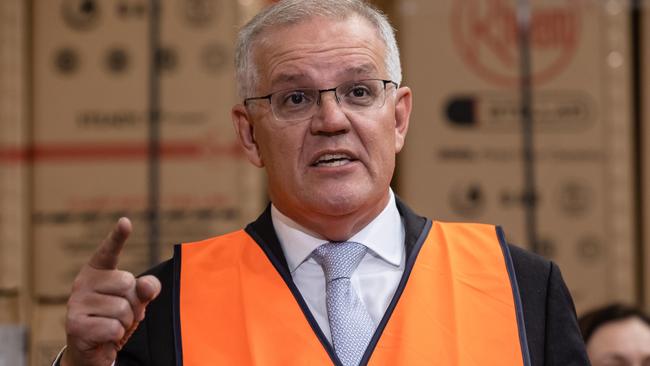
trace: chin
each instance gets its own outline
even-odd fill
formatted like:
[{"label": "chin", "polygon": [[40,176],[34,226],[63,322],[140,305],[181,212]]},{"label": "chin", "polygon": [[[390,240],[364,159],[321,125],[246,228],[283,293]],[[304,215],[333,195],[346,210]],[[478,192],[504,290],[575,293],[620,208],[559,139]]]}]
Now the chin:
[{"label": "chin", "polygon": [[353,201],[346,199],[328,199],[318,200],[318,201],[312,203],[315,207],[315,211],[319,212],[322,214],[330,216],[342,216],[347,215],[353,212],[360,206]]},{"label": "chin", "polygon": [[310,195],[306,197],[315,211],[328,216],[344,216],[355,212],[364,206],[368,205],[370,197],[366,194],[358,193],[360,192],[338,190],[324,194],[322,192]]}]

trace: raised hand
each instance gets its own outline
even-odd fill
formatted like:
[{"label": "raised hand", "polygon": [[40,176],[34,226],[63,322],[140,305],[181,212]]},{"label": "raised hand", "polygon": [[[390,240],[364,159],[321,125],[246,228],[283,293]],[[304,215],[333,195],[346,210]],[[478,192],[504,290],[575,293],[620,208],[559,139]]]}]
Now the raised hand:
[{"label": "raised hand", "polygon": [[120,218],[112,231],[100,245],[89,261],[81,270],[75,279],[69,301],[66,321],[67,347],[61,361],[61,366],[111,366],[119,350],[144,318],[146,305],[158,296],[161,286],[159,280],[153,276],[145,276],[137,278],[129,272],[117,270],[119,255],[132,229],[131,222],[126,218]]}]

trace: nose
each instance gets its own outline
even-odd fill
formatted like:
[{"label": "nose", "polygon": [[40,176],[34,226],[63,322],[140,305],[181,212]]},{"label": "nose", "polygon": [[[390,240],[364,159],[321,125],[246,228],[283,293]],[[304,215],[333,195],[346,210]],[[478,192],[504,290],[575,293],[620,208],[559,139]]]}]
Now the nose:
[{"label": "nose", "polygon": [[339,103],[334,89],[321,91],[319,100],[317,113],[313,117],[311,123],[311,134],[331,136],[347,133],[350,128],[350,122],[348,117],[342,109]]}]

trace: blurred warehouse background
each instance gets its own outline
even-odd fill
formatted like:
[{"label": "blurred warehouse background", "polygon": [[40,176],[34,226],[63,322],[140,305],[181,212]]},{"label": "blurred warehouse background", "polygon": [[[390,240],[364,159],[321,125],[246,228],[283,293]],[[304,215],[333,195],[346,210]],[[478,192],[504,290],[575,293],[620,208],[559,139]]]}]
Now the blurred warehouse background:
[{"label": "blurred warehouse background", "polygon": [[[230,120],[230,107],[238,101],[234,86],[233,45],[238,27],[269,0],[0,0],[0,365],[48,365],[65,342],[63,327],[66,300],[73,278],[118,217],[126,215],[133,219],[135,231],[122,256],[120,267],[137,273],[170,256],[172,244],[211,236],[242,227],[267,205],[263,173],[249,165],[236,143]],[[417,211],[437,220],[492,222],[503,226],[511,242],[534,250],[559,263],[580,312],[616,300],[650,309],[650,76],[650,2],[623,0],[532,0],[527,38],[523,44],[516,0],[384,0],[374,2],[388,14],[398,30],[405,80],[415,93],[414,110],[406,149],[401,155],[394,189]],[[521,105],[531,99],[532,144],[524,144]],[[530,66],[531,94],[527,94],[521,75]],[[523,156],[529,146],[533,147],[532,160]]]}]

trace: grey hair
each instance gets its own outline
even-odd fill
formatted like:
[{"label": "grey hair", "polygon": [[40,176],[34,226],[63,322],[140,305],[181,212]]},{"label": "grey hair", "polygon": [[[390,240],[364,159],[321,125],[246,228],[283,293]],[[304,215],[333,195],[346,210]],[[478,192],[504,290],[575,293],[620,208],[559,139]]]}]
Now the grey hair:
[{"label": "grey hair", "polygon": [[385,66],[390,78],[397,83],[401,84],[402,74],[399,53],[394,30],[387,18],[381,11],[362,0],[283,0],[264,9],[249,21],[239,32],[235,50],[235,63],[238,94],[242,98],[250,97],[259,79],[256,66],[252,60],[255,44],[261,34],[273,27],[285,25],[296,24],[316,16],[339,20],[346,20],[352,15],[356,15],[368,21],[377,31],[379,37],[384,43],[386,47]]}]

